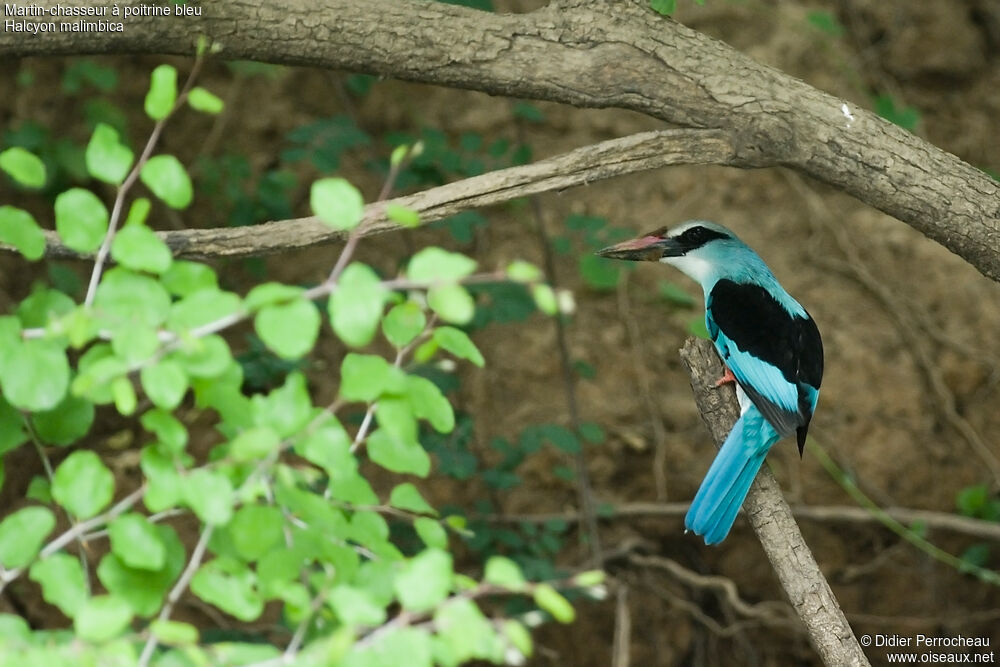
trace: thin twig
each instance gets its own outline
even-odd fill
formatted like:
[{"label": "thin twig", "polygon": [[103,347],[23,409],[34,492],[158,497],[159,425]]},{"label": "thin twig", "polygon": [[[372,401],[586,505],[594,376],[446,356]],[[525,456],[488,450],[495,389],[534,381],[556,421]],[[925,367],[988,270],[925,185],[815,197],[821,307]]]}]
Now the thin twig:
[{"label": "thin twig", "polygon": [[[51,489],[54,482],[54,472],[49,458],[32,422],[26,413],[21,416],[24,426],[41,461]],[[75,537],[79,547],[78,556],[83,572],[89,572],[89,566],[86,545],[86,535],[81,533]],[[71,526],[75,527],[77,523],[76,518],[67,510],[63,509],[67,519]],[[91,584],[88,578],[84,578],[84,586],[89,596],[91,592]]]},{"label": "thin twig", "polygon": [[624,583],[619,583],[616,594],[616,607],[614,633],[612,652],[612,667],[630,667],[631,622],[631,617],[628,600],[629,586]]},{"label": "thin twig", "polygon": [[[944,512],[897,507],[883,507],[880,512],[905,525],[921,524],[930,530],[942,530],[1000,542],[1000,523],[987,521]],[[791,505],[792,514],[798,519],[827,523],[883,524],[879,516],[871,510],[855,506],[827,506]],[[661,503],[647,502],[637,502],[611,506],[601,512],[600,520],[605,521],[633,518],[660,517],[683,517],[690,507],[688,502]],[[582,519],[579,511],[526,514],[501,514],[479,515],[470,518],[497,524],[524,523],[543,524],[551,521],[578,522]]]},{"label": "thin twig", "polygon": [[653,478],[657,501],[665,501],[667,497],[666,468],[667,464],[667,437],[662,416],[653,397],[647,370],[648,365],[641,362],[647,356],[642,348],[642,338],[638,323],[631,313],[630,299],[628,293],[628,287],[630,272],[625,272],[618,285],[617,291],[619,316],[624,325],[632,352],[629,356],[633,365],[633,372],[638,381],[641,396],[653,430],[654,444]]},{"label": "thin twig", "polygon": [[[204,556],[214,528],[211,524],[207,524],[203,530],[199,539],[193,551],[191,558],[181,576],[168,594],[167,599],[158,616],[159,622],[168,620],[175,606],[185,591],[200,565]],[[151,632],[138,661],[139,667],[147,667],[158,643],[156,636]]]},{"label": "thin twig", "polygon": [[169,119],[184,103],[204,62],[204,54],[200,50],[183,87],[174,104],[164,117],[156,122],[144,148],[123,183],[118,187],[107,231],[96,256],[84,303],[88,307],[92,305],[102,273],[123,210],[125,196],[134,184],[144,166],[150,157]]},{"label": "thin twig", "polygon": [[[37,560],[42,560],[55,553],[93,528],[107,523],[130,508],[141,499],[146,489],[144,485],[125,497],[106,512],[87,520],[78,523],[45,546],[38,555]],[[6,585],[20,576],[28,566],[8,570],[0,571],[0,594]]]},{"label": "thin twig", "polygon": [[[582,445],[574,455],[578,501],[580,505],[584,530],[586,536],[592,565],[600,564],[600,557],[602,550],[596,511],[596,504],[589,473],[585,450]],[[575,384],[575,375],[570,354],[565,322],[562,314],[557,312],[552,318],[555,327],[557,346],[567,408],[571,425],[575,434],[579,435],[581,426]],[[559,284],[554,255],[546,228],[540,204],[536,196],[530,199],[536,233],[542,254],[546,280],[555,291]]]},{"label": "thin twig", "polygon": [[766,601],[750,604],[741,597],[735,582],[727,577],[716,575],[703,575],[684,567],[676,561],[665,557],[632,553],[628,557],[629,561],[639,566],[664,570],[680,582],[696,588],[710,589],[719,592],[732,610],[741,616],[763,620],[772,625],[777,621],[784,623],[793,622],[786,603],[775,601]]}]

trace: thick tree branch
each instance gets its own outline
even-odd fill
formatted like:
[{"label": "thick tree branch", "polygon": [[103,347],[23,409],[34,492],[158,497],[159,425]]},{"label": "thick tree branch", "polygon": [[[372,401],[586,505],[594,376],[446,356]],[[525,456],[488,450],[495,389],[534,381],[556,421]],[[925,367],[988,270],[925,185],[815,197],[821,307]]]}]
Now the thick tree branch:
[{"label": "thick tree branch", "polygon": [[[531,14],[511,15],[491,14],[442,3],[407,0],[379,3],[376,11],[364,0],[297,0],[261,4],[244,0],[204,3],[201,17],[132,17],[123,32],[43,32],[26,39],[24,33],[0,31],[0,55],[15,56],[94,53],[156,53],[193,54],[196,37],[205,33],[218,44],[220,57],[350,69],[502,95],[558,101],[580,107],[626,107],[682,126],[724,129],[734,137],[736,154],[744,166],[784,165],[845,190],[861,200],[904,221],[956,253],[996,281],[1000,273],[1000,185],[983,172],[877,116],[750,59],[726,45],[652,12],[644,0],[561,0]],[[58,4],[53,0],[35,3],[43,9]]]},{"label": "thick tree branch", "polygon": [[[869,664],[844,614],[802,536],[778,485],[768,467],[764,465],[756,478],[745,501],[743,509],[796,613],[804,623],[811,642],[825,664],[838,667]],[[698,407],[717,444],[723,441],[740,415],[734,391],[716,389],[715,380],[723,374],[723,367],[710,341],[691,339],[681,351],[682,362],[687,366]]]},{"label": "thick tree branch", "polygon": [[[728,133],[718,130],[668,130],[641,133],[588,146],[532,164],[495,171],[410,195],[367,205],[361,235],[369,235],[399,228],[383,214],[388,203],[400,204],[420,213],[422,225],[468,209],[493,205],[517,198],[549,191],[556,191],[630,173],[675,164],[739,164],[741,160],[734,154]],[[176,256],[203,257],[232,257],[261,255],[343,240],[346,234],[331,229],[312,217],[264,223],[249,227],[194,229],[158,232]],[[51,257],[78,258],[83,256],[63,245],[54,231],[46,233],[46,254]],[[0,243],[0,249],[14,251],[13,247]]]}]

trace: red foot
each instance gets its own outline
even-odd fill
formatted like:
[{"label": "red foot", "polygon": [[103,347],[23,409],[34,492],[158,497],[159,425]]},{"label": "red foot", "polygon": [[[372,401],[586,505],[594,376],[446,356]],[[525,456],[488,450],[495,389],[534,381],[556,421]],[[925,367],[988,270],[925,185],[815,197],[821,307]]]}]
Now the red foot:
[{"label": "red foot", "polygon": [[715,386],[720,387],[728,383],[735,383],[736,379],[731,370],[726,365],[725,369],[725,373],[720,379],[716,381]]}]

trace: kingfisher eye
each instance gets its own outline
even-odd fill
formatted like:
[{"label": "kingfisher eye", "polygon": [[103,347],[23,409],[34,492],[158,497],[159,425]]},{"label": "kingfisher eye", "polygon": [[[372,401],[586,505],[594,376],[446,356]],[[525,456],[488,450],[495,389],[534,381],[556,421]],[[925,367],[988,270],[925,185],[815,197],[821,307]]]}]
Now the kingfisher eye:
[{"label": "kingfisher eye", "polygon": [[695,226],[686,231],[683,235],[687,241],[693,244],[700,244],[708,239],[708,230],[701,226]]}]

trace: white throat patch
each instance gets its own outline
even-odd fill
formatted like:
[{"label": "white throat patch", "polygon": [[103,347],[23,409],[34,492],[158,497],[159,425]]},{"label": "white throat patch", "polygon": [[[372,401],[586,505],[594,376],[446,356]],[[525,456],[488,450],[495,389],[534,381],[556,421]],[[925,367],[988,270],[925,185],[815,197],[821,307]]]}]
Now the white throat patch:
[{"label": "white throat patch", "polygon": [[713,273],[713,268],[710,262],[696,256],[690,254],[677,257],[663,257],[658,261],[673,266],[688,276],[696,281],[704,287],[707,283]]}]

